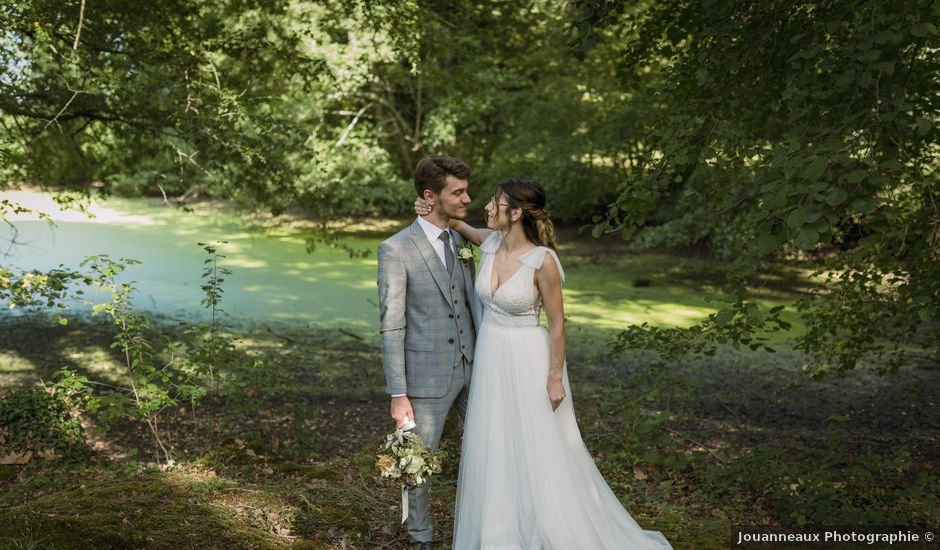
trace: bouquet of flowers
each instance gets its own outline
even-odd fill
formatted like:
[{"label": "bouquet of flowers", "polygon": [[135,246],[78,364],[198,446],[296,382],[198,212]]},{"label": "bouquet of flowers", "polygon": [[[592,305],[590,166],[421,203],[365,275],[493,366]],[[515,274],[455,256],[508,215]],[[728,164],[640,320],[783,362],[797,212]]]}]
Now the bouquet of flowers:
[{"label": "bouquet of flowers", "polygon": [[442,452],[433,452],[424,443],[418,435],[409,431],[396,430],[387,435],[378,455],[376,465],[382,478],[390,479],[399,481],[403,487],[424,484],[430,476],[441,472],[441,464]]},{"label": "bouquet of flowers", "polygon": [[378,455],[376,466],[382,478],[399,481],[402,491],[402,524],[408,517],[408,487],[425,484],[430,476],[441,472],[441,461],[444,455],[443,451],[434,452],[425,445],[420,436],[408,430],[407,426],[414,427],[406,418],[406,430],[398,429],[387,435]]}]

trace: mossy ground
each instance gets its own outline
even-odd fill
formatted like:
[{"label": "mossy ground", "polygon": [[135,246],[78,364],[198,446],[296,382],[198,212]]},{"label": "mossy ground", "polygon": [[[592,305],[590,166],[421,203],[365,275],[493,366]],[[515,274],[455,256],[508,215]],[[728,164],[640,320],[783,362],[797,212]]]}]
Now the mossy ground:
[{"label": "mossy ground", "polygon": [[[608,482],[643,528],[661,530],[677,549],[727,548],[733,524],[819,525],[823,518],[869,524],[936,525],[940,520],[937,487],[940,414],[933,389],[940,387],[940,371],[931,365],[912,366],[893,377],[877,377],[866,366],[844,377],[813,381],[801,375],[802,357],[783,344],[775,355],[722,349],[718,355],[663,367],[645,353],[611,354],[605,344],[617,329],[590,318],[638,314],[656,302],[699,307],[702,289],[721,290],[714,265],[704,260],[668,256],[632,257],[594,252],[573,258],[571,268],[583,275],[572,286],[569,363],[577,415],[587,445]],[[157,466],[152,441],[143,426],[123,422],[104,435],[96,433],[93,416],[82,415],[95,459],[70,465],[34,459],[21,466],[0,466],[0,548],[407,548],[408,535],[398,522],[399,489],[376,481],[373,464],[378,441],[390,429],[378,346],[371,335],[345,330],[267,324],[243,328],[241,350],[265,359],[265,367],[225,373],[220,396],[209,396],[195,411],[186,406],[168,412],[163,423],[177,463]],[[107,384],[121,382],[120,360],[109,347],[111,329],[103,323],[75,317],[63,328],[42,317],[0,317],[0,389],[50,381],[63,366]],[[459,423],[452,419],[443,438],[450,451],[443,474],[432,481],[433,506],[441,548],[449,546],[459,452]],[[768,280],[767,299],[778,302],[791,300],[804,290],[784,274]],[[156,336],[177,337],[177,325],[156,322]],[[637,421],[650,418],[669,410],[672,418],[655,426]],[[650,273],[662,273],[647,287],[632,284]],[[650,392],[658,380],[667,390]],[[638,311],[623,310],[631,300]]]}]

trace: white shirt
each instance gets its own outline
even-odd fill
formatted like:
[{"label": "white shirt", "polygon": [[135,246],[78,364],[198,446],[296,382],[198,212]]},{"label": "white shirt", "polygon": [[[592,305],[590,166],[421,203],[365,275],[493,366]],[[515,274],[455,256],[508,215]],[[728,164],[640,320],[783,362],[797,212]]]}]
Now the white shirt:
[{"label": "white shirt", "polygon": [[454,243],[453,232],[449,232],[449,228],[443,230],[423,218],[419,216],[417,219],[419,224],[424,231],[428,239],[441,261],[442,265],[446,266],[444,243],[439,237],[444,231],[448,231],[450,235],[450,244],[452,252],[455,252],[456,259],[456,251],[454,248]]}]

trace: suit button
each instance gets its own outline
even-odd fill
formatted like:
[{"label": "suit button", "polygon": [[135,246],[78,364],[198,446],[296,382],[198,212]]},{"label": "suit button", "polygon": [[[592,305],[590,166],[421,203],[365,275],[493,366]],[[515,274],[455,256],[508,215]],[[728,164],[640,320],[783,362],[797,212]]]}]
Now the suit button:
[{"label": "suit button", "polygon": [[449,314],[449,318],[453,319],[454,318],[454,314]]},{"label": "suit button", "polygon": [[460,330],[460,334],[463,334],[464,331]]},{"label": "suit button", "polygon": [[461,345],[461,348],[464,349],[465,347],[465,345]]},{"label": "suit button", "polygon": [[454,285],[452,285],[452,289],[455,289],[457,287]]},{"label": "suit button", "polygon": [[460,317],[458,314],[456,318],[459,319],[460,319]]},{"label": "suit button", "polygon": [[459,302],[456,300],[454,300],[454,304],[457,304]]},{"label": "suit button", "polygon": [[452,343],[450,344],[454,343],[454,339],[449,339],[449,343]]}]

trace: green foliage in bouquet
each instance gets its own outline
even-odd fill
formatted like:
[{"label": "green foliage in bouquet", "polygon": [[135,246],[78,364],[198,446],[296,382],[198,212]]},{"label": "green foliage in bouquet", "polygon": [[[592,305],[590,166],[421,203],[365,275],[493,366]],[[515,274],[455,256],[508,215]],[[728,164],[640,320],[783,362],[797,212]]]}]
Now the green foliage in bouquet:
[{"label": "green foliage in bouquet", "polygon": [[420,437],[415,433],[396,430],[386,436],[385,441],[380,448],[381,452],[377,456],[376,466],[382,478],[396,480],[404,486],[420,485],[426,482],[431,475],[442,473],[441,462],[445,453],[439,450],[434,452],[426,446]]}]

